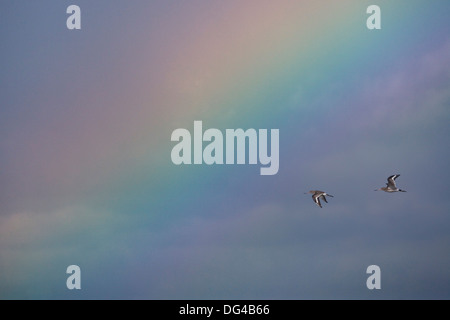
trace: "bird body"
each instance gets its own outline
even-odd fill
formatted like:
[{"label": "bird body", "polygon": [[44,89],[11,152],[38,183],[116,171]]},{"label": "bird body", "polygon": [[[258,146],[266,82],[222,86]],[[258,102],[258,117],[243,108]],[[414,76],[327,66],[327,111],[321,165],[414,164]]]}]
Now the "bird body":
[{"label": "bird body", "polygon": [[322,206],[320,200],[321,199],[322,199],[327,203],[328,203],[325,196],[333,197],[332,195],[328,194],[325,192],[318,190],[312,190],[308,192],[311,194],[312,194],[312,198],[315,203],[321,208],[322,208]]},{"label": "bird body", "polygon": [[384,187],[374,190],[377,191],[382,191],[391,193],[394,192],[405,192],[407,191],[397,188],[395,181],[395,179],[399,177],[401,175],[397,174],[389,177],[388,177],[386,185],[386,187]]}]

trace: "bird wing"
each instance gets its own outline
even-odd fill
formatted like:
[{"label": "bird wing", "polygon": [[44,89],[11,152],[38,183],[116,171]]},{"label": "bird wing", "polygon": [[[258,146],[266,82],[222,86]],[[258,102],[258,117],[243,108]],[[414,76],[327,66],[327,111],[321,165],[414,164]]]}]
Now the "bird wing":
[{"label": "bird wing", "polygon": [[395,179],[401,175],[393,175],[387,178],[388,181],[387,186],[390,188],[395,189],[397,188],[395,183]]},{"label": "bird wing", "polygon": [[321,202],[320,201],[319,196],[318,194],[314,194],[312,197],[314,202],[321,208],[322,208]]}]

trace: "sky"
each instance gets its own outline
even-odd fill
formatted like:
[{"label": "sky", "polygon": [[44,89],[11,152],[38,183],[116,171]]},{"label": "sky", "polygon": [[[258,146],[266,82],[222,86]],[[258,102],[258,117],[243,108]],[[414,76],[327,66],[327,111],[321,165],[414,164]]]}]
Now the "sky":
[{"label": "sky", "polygon": [[[450,299],[450,175],[448,171],[450,126],[450,2],[442,0],[352,1],[229,0],[151,1],[6,1],[0,3],[0,299]],[[279,171],[274,175],[260,175],[260,164],[175,165],[171,159],[171,133],[180,127],[192,132],[196,119],[207,129],[279,129]],[[381,30],[368,30],[366,7],[375,4],[381,8]],[[81,8],[81,30],[67,29],[67,6],[74,4]],[[81,271],[81,290],[68,290],[66,268],[77,264]],[[366,268],[376,264],[381,270],[381,289],[368,290]],[[391,174],[400,174],[396,184],[407,193],[376,192]],[[334,195],[320,209],[305,192],[318,189]]]}]

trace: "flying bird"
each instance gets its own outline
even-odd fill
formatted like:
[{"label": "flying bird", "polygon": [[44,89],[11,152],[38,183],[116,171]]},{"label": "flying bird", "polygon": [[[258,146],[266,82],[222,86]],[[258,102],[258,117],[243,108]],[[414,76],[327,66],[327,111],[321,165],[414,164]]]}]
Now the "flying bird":
[{"label": "flying bird", "polygon": [[407,191],[397,188],[395,181],[395,179],[399,177],[401,175],[397,174],[389,177],[388,177],[386,185],[388,186],[384,187],[374,190],[375,191],[383,191],[391,193],[394,192],[405,192]]},{"label": "flying bird", "polygon": [[[325,192],[317,190],[312,190],[308,192],[308,193],[312,194],[312,198],[315,203],[321,208],[322,208],[322,206],[320,201],[321,197],[326,203],[328,203],[325,196],[333,197],[332,195],[328,194]],[[307,194],[306,192],[305,194]]]}]

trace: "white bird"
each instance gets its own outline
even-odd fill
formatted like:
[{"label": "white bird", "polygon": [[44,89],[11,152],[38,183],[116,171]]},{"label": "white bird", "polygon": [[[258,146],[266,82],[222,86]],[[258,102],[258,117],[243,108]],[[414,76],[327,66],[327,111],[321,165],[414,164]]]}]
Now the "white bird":
[{"label": "white bird", "polygon": [[395,181],[395,179],[399,177],[401,175],[397,174],[389,177],[388,177],[386,185],[388,186],[384,187],[374,190],[375,191],[383,191],[391,193],[394,192],[405,192],[407,191],[397,188]]},{"label": "white bird", "polygon": [[[332,195],[328,194],[325,192],[317,190],[312,190],[307,193],[313,194],[312,197],[313,201],[321,208],[322,208],[321,201],[320,203],[320,198],[321,198],[327,203],[328,203],[325,196],[333,197]],[[305,194],[307,194],[306,192]]]}]

